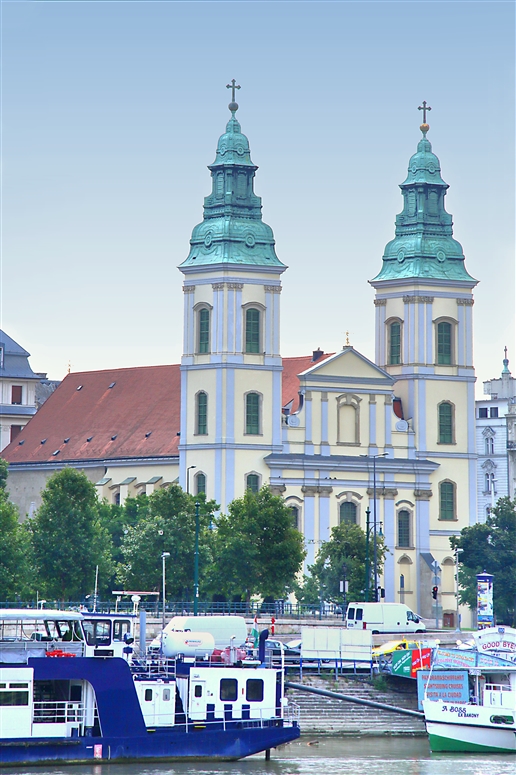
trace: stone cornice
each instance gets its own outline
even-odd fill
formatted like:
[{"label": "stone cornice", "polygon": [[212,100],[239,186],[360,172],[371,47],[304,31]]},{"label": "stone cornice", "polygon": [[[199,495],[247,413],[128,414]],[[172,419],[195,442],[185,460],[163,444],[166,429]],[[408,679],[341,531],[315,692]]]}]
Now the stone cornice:
[{"label": "stone cornice", "polygon": [[457,305],[472,306],[474,303],[474,299],[472,298],[458,298],[456,299]]},{"label": "stone cornice", "polygon": [[183,292],[186,293],[193,293],[195,290],[195,285],[186,285],[184,286],[183,287]]},{"label": "stone cornice", "polygon": [[264,285],[264,290],[267,292],[274,293],[278,293],[278,294],[282,292],[282,287],[278,285]]},{"label": "stone cornice", "polygon": [[414,489],[414,496],[416,500],[430,500],[433,494],[431,490],[418,489]]},{"label": "stone cornice", "polygon": [[[376,487],[376,497],[383,497],[387,499],[394,499],[398,494],[398,489],[391,487],[385,487],[380,485]],[[369,497],[374,497],[374,488],[367,488],[366,492]]]},{"label": "stone cornice", "polygon": [[402,297],[404,303],[423,303],[432,304],[434,300],[434,296],[426,296],[422,295],[418,296],[405,295]]}]

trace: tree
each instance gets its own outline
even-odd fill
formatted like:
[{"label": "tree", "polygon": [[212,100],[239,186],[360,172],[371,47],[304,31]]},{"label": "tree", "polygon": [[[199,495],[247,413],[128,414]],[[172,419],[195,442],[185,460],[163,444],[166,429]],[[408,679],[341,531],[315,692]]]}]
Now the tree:
[{"label": "tree", "polygon": [[497,622],[515,626],[516,618],[516,502],[507,497],[499,499],[485,523],[473,525],[462,530],[460,536],[449,538],[453,549],[459,548],[463,550],[459,557],[459,598],[461,603],[468,605],[472,609],[476,609],[477,593],[476,575],[485,571],[493,575],[495,617]]},{"label": "tree", "polygon": [[[330,540],[322,544],[315,563],[309,567],[309,574],[295,594],[301,602],[317,606],[323,601],[344,604],[344,594],[340,590],[340,581],[348,580],[347,600],[364,600],[366,557],[366,533],[356,524],[343,523],[331,529]],[[384,558],[387,551],[381,536],[377,536],[377,552],[378,574],[382,572]],[[369,551],[371,576],[373,573],[373,552],[372,541],[370,541]],[[370,586],[370,599],[373,599],[374,580]]]},{"label": "tree", "polygon": [[135,588],[148,591],[160,591],[162,583],[162,571],[161,556],[163,552],[169,552],[166,587],[167,597],[181,600],[193,597],[195,534],[195,502],[199,501],[199,520],[200,528],[199,545],[200,595],[204,595],[209,584],[209,575],[207,571],[212,561],[212,532],[210,528],[213,513],[218,507],[214,501],[207,501],[202,493],[196,498],[187,494],[176,484],[150,495],[126,501],[126,513],[134,523],[125,525],[120,546],[122,560],[118,572],[119,578],[126,588]]},{"label": "tree", "polygon": [[30,547],[27,534],[23,526],[19,524],[17,507],[9,501],[6,489],[7,473],[8,466],[5,460],[0,459],[0,601],[11,601],[17,597],[21,597],[28,591]]},{"label": "tree", "polygon": [[109,534],[100,522],[99,513],[100,506],[94,486],[83,473],[71,468],[65,468],[51,476],[42,494],[42,504],[28,524],[32,542],[36,588],[49,598],[65,600],[79,600],[84,593],[93,591],[95,578],[95,567],[99,565],[99,590],[104,588],[112,573],[111,544]]},{"label": "tree", "polygon": [[265,485],[256,495],[249,488],[242,498],[235,499],[229,505],[229,514],[218,518],[215,543],[216,559],[214,578],[219,591],[229,596],[239,596],[249,602],[253,595],[283,597],[292,589],[305,555],[302,536],[293,524],[292,513],[280,497],[273,495]]}]

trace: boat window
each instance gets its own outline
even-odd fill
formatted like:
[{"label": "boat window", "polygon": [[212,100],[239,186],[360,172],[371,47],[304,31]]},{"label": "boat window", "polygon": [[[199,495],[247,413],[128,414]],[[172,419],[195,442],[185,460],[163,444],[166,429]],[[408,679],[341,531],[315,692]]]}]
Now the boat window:
[{"label": "boat window", "polygon": [[357,621],[361,621],[363,618],[363,609],[359,608],[357,608],[356,611],[356,619]]},{"label": "boat window", "polygon": [[194,695],[197,699],[198,698],[202,697],[202,685],[198,684],[196,684],[194,690]]},{"label": "boat window", "polygon": [[220,700],[225,701],[235,701],[237,698],[237,680],[225,678],[220,680]]},{"label": "boat window", "polygon": [[6,687],[6,683],[0,683],[0,689],[5,689]]},{"label": "boat window", "polygon": [[129,634],[131,626],[129,620],[115,620],[113,626],[113,641],[118,642],[123,642],[124,638],[124,635]]},{"label": "boat window", "polygon": [[91,646],[106,646],[111,644],[111,624],[109,620],[98,620],[83,620],[83,627],[87,644]]},{"label": "boat window", "polygon": [[12,689],[28,689],[28,684],[26,683],[14,683],[10,682],[9,684],[9,688]]},{"label": "boat window", "polygon": [[145,690],[145,701],[152,701],[153,697],[153,692],[151,688],[149,688]]},{"label": "boat window", "polygon": [[171,689],[167,688],[163,690],[163,701],[170,701],[170,697],[171,695],[170,690]]},{"label": "boat window", "polygon": [[248,679],[246,683],[246,697],[247,701],[262,702],[264,694],[264,683],[262,679]]},{"label": "boat window", "polygon": [[14,691],[4,690],[0,692],[0,706],[27,706],[29,703],[29,691]]},{"label": "boat window", "polygon": [[349,608],[351,609],[348,609],[347,618],[350,620],[354,620],[355,610],[354,608]]}]

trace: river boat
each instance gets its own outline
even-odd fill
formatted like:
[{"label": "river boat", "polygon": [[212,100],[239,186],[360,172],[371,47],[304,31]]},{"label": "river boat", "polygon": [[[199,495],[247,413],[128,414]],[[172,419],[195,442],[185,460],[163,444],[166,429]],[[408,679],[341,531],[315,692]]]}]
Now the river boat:
[{"label": "river boat", "polygon": [[[485,753],[516,753],[516,630],[508,627],[493,627],[475,633],[473,648],[469,651],[457,652],[454,656],[455,671],[460,667],[468,668],[470,687],[470,697],[468,702],[449,702],[438,699],[423,698],[423,707],[430,746],[433,752],[447,751]],[[438,650],[433,659],[433,665],[440,663]]]},{"label": "river boat", "polygon": [[185,654],[169,659],[153,654],[139,653],[134,642],[134,617],[45,610],[0,610],[0,765],[15,766],[53,762],[66,763],[141,760],[237,760],[287,743],[299,737],[299,708],[284,698],[284,670],[267,667],[256,658],[233,664],[212,663],[203,649],[202,637],[197,652],[192,633],[185,633]]}]

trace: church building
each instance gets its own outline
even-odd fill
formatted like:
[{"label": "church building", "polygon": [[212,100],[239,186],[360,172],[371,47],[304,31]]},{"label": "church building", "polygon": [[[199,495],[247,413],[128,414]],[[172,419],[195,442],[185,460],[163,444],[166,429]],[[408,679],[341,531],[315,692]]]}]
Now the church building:
[{"label": "church building", "polygon": [[[47,473],[64,464],[91,470],[102,497],[133,495],[177,479],[185,490],[215,499],[223,512],[234,498],[265,485],[284,498],[305,538],[308,567],[336,524],[353,521],[366,530],[366,509],[370,510],[371,531],[383,534],[388,551],[382,580],[386,601],[404,602],[425,617],[435,616],[431,591],[437,570],[440,605],[453,626],[456,607],[453,557],[448,539],[476,519],[476,456],[472,315],[474,279],[467,273],[461,245],[452,236],[452,216],[445,211],[446,184],[428,138],[425,102],[420,138],[401,187],[403,207],[396,219],[395,237],[386,247],[378,274],[370,282],[375,292],[376,346],[374,363],[349,345],[333,355],[318,350],[298,358],[282,358],[280,351],[280,306],[283,274],[287,268],[277,256],[272,228],[262,221],[261,200],[254,192],[255,165],[238,119],[234,93],[225,133],[219,138],[214,162],[210,166],[212,191],[204,200],[204,220],[193,229],[188,256],[179,267],[183,275],[184,307],[183,353],[180,366],[160,367],[160,395],[166,395],[167,369],[171,370],[166,412],[160,410],[162,454],[152,450],[152,415],[124,430],[119,407],[137,404],[136,376],[130,380],[125,373],[142,369],[125,369],[118,399],[116,370],[69,376],[24,430],[25,438],[8,446],[11,491],[16,490],[16,477],[45,464]],[[69,420],[59,431],[68,441],[57,439],[44,450],[41,438],[48,438],[65,397]],[[95,425],[95,407],[102,407],[102,431],[106,438],[94,453],[95,434],[86,429]],[[83,411],[79,408],[90,390],[99,392]],[[123,436],[124,454],[115,451]],[[175,425],[167,425],[166,416],[173,414]]]}]

